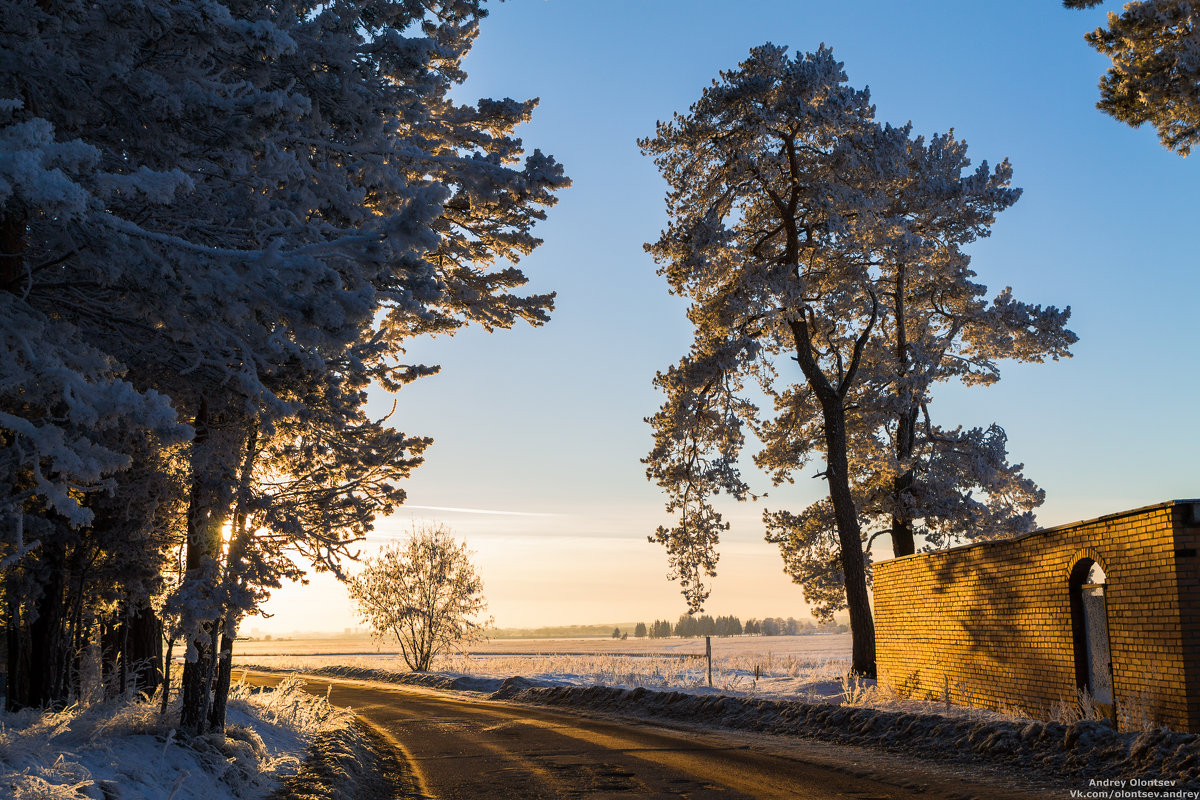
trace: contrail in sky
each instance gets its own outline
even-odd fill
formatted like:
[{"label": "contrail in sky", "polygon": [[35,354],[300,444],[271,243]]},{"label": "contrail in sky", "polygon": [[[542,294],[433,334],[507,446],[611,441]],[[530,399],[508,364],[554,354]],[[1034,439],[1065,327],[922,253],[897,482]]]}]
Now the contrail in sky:
[{"label": "contrail in sky", "polygon": [[405,504],[401,508],[429,510],[474,514],[515,516],[534,517],[553,517],[559,515],[551,513],[511,511],[450,507]]}]

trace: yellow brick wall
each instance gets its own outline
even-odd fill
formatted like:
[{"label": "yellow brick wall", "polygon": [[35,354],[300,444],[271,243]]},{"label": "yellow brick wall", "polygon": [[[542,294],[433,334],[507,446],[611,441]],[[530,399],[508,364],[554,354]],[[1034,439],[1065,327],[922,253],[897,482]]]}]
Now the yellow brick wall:
[{"label": "yellow brick wall", "polygon": [[1098,561],[1107,574],[1106,594],[1116,703],[1126,712],[1141,708],[1157,722],[1182,730],[1200,730],[1200,560],[1177,552],[1200,548],[1200,529],[1184,524],[1191,505],[1174,502],[1031,533],[1019,539],[984,543],[880,562],[874,566],[874,596],[878,665],[881,678],[905,696],[941,700],[948,686],[953,702],[995,709],[1013,708],[1039,714],[1075,696],[1076,677],[1069,583],[1072,568],[1084,557]]}]

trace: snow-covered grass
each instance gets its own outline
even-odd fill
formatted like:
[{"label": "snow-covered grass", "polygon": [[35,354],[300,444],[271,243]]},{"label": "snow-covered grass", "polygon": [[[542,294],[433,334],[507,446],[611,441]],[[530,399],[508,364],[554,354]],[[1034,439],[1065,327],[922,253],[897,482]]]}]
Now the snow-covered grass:
[{"label": "snow-covered grass", "polygon": [[[640,638],[618,639],[592,636],[588,637],[493,639],[471,644],[468,649],[471,654],[479,656],[496,655],[566,653],[606,653],[694,655],[703,655],[706,646],[703,638]],[[810,659],[849,658],[851,650],[851,636],[846,633],[801,635],[712,637],[713,654],[720,656],[751,655],[797,656]],[[235,652],[242,655],[301,656],[324,655],[365,655],[395,653],[398,649],[394,640],[375,640],[366,635],[352,636],[292,638],[282,640],[257,639],[238,641]]]},{"label": "snow-covered grass", "polygon": [[[551,653],[510,655],[447,655],[436,658],[431,672],[441,675],[500,680],[517,675],[542,685],[576,685],[709,691],[707,663],[703,658],[683,658],[671,655],[654,656],[593,653]],[[764,655],[758,658],[744,655],[713,658],[713,691],[729,694],[828,700],[841,692],[841,679],[849,663],[838,659],[804,659],[793,656],[775,657]],[[302,671],[333,667],[344,667],[392,673],[408,672],[403,660],[392,655],[318,656],[283,656],[247,656],[235,662],[240,666],[256,665],[277,670]]]},{"label": "snow-covered grass", "polygon": [[[307,655],[297,640],[277,654],[270,654],[269,642],[258,643],[257,653],[236,658],[239,666],[257,666],[286,671],[318,671],[326,675],[419,683],[423,685],[491,692],[506,678],[519,676],[531,686],[596,686],[629,689],[641,688],[704,695],[714,694],[780,701],[814,702],[903,713],[931,714],[981,721],[1014,721],[1038,719],[1067,724],[1104,718],[1099,708],[1086,697],[1065,697],[1058,707],[1035,714],[1016,706],[996,711],[973,706],[958,686],[948,686],[950,699],[920,700],[900,696],[886,681],[854,680],[847,677],[850,665],[850,638],[847,634],[802,636],[713,638],[712,683],[710,688],[702,639],[620,640],[607,639],[497,640],[474,646],[470,653],[437,656],[431,675],[414,680],[398,654],[337,652],[335,642],[318,641]],[[1134,702],[1122,704],[1121,730],[1145,730],[1152,726]]]},{"label": "snow-covered grass", "polygon": [[399,657],[388,655],[245,656],[236,667],[256,667],[373,680],[391,681],[491,693],[507,678],[520,677],[527,687],[602,687],[680,692],[699,695],[719,695],[778,701],[796,701],[921,714],[937,714],[976,720],[1029,719],[1018,708],[999,712],[964,705],[905,698],[895,692],[884,682],[848,678],[849,658],[808,658],[796,653],[781,654],[745,652],[713,657],[712,686],[708,685],[708,667],[705,659],[611,653],[582,653],[442,655],[429,675],[413,676]]},{"label": "snow-covered grass", "polygon": [[14,713],[0,712],[0,797],[35,800],[226,800],[263,797],[299,767],[307,746],[317,735],[351,725],[352,713],[331,707],[325,699],[302,692],[302,682],[290,678],[274,691],[253,693],[241,686],[231,691],[225,736],[213,735],[185,741],[176,732],[177,708],[160,715],[157,704],[132,699],[71,707],[59,712],[22,711]]}]

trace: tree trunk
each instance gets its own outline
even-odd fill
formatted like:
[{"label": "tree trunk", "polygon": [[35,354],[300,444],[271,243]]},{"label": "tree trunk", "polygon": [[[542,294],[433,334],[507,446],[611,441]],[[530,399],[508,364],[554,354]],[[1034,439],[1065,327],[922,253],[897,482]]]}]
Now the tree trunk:
[{"label": "tree trunk", "polygon": [[222,636],[217,665],[214,696],[209,722],[211,730],[224,730],[227,703],[231,680],[231,665],[234,637],[227,632]]},{"label": "tree trunk", "polygon": [[[240,587],[242,564],[253,533],[248,526],[254,463],[258,452],[258,423],[252,423],[248,429],[243,449],[236,498],[233,534],[230,540],[223,579],[227,587]],[[216,664],[213,703],[209,718],[210,729],[223,731],[231,676],[231,663],[233,644],[236,637],[236,627],[241,616],[241,609],[226,607],[220,649]]]},{"label": "tree trunk", "polygon": [[18,710],[28,705],[29,691],[30,652],[25,639],[22,623],[22,614],[18,572],[18,568],[14,566],[10,570],[5,584],[7,608],[6,633],[7,656],[6,671],[6,708],[10,711]]},{"label": "tree trunk", "polygon": [[99,626],[100,662],[100,681],[105,699],[121,693],[120,678],[120,663],[123,657],[121,644],[124,636],[123,609],[119,607],[116,612],[101,617]]},{"label": "tree trunk", "polygon": [[71,589],[68,595],[70,604],[69,620],[66,633],[67,663],[59,690],[60,696],[69,699],[81,685],[81,668],[82,654],[87,643],[84,612],[86,577],[94,560],[88,557],[88,548],[78,543],[73,549],[69,561]]},{"label": "tree trunk", "polygon": [[149,605],[144,602],[135,607],[127,620],[128,634],[126,652],[127,670],[132,677],[132,690],[148,697],[152,696],[162,682],[162,623]]},{"label": "tree trunk", "polygon": [[845,416],[840,400],[835,404],[824,406],[825,433],[827,448],[827,481],[837,527],[852,637],[852,672],[873,679],[876,675],[875,635],[866,578],[861,529],[850,489]]},{"label": "tree trunk", "polygon": [[[7,608],[5,637],[6,643],[6,708],[11,711],[23,707],[29,698],[29,652],[23,639],[21,604],[19,576],[20,570],[19,564],[12,564],[8,569],[5,584],[5,600]],[[6,206],[0,209],[0,291],[15,292],[19,281],[25,270],[24,258],[26,218],[23,212]],[[24,511],[18,507],[12,507],[11,513],[0,516],[0,522],[7,523],[11,519],[15,527],[13,540],[19,547],[23,542]]]},{"label": "tree trunk", "polygon": [[[912,465],[918,410],[913,398],[909,395],[906,407],[898,414],[895,451],[899,472],[892,485],[892,524],[891,533],[894,557],[913,554],[915,550],[914,526],[909,504],[902,497],[912,486],[914,479]],[[896,358],[897,386],[903,387],[909,371],[909,351],[907,341],[906,298],[906,265],[900,264],[897,271],[895,291],[893,297],[896,331],[895,354]],[[902,391],[912,393],[907,388]]]},{"label": "tree trunk", "polygon": [[845,393],[851,385],[862,347],[874,323],[874,318],[859,339],[855,354],[841,386],[835,388],[822,371],[814,355],[807,322],[803,318],[790,321],[797,352],[796,359],[822,407],[827,453],[826,476],[830,499],[833,506],[852,635],[852,672],[873,679],[876,675],[874,626],[867,586],[862,534],[850,486],[847,433],[844,400]]},{"label": "tree trunk", "polygon": [[222,528],[229,515],[237,480],[237,467],[245,444],[246,430],[239,416],[226,407],[217,410],[202,398],[196,415],[191,468],[192,487],[187,515],[187,540],[184,583],[190,584],[192,604],[183,609],[182,629],[189,642],[182,683],[181,729],[194,734],[207,732],[212,698],[215,652],[222,610],[217,601],[222,543]]},{"label": "tree trunk", "polygon": [[893,514],[891,533],[893,544],[893,557],[898,557],[915,554],[915,539],[914,524],[912,519]]},{"label": "tree trunk", "polygon": [[[187,542],[184,581],[193,585],[192,603],[211,599],[218,578],[221,541],[221,527],[228,512],[229,481],[220,467],[224,454],[220,453],[221,437],[215,435],[208,402],[202,398],[196,416],[192,460],[192,483],[187,519]],[[213,639],[216,623],[214,609],[201,606],[185,607],[182,627],[189,644],[182,677],[182,700],[180,728],[197,736],[207,731],[211,694]]]},{"label": "tree trunk", "polygon": [[163,659],[163,675],[161,705],[161,713],[166,714],[169,707],[169,701],[171,686],[171,666],[175,642],[177,637],[173,633],[167,644]]},{"label": "tree trunk", "polygon": [[210,640],[213,622],[206,622],[199,636],[193,639],[192,644],[198,651],[194,658],[185,659],[181,688],[182,698],[180,727],[184,730],[197,735],[207,731],[207,717],[211,700],[211,693],[208,681],[210,663],[212,658],[211,647],[208,643],[200,644],[201,640]]},{"label": "tree trunk", "polygon": [[29,676],[29,705],[41,707],[61,707],[66,701],[57,688],[65,684],[62,673],[67,669],[67,651],[64,645],[64,618],[65,544],[59,542],[42,545],[42,566],[46,571],[41,597],[37,601],[37,614],[29,626],[30,657]]},{"label": "tree trunk", "polygon": [[893,506],[891,536],[894,556],[899,557],[915,553],[914,521],[908,510],[912,506],[902,497],[912,487],[915,477],[912,466],[918,408],[914,407],[900,414],[898,418],[896,442],[896,454],[897,462],[903,471],[894,479],[892,488],[893,498]]},{"label": "tree trunk", "polygon": [[117,641],[120,656],[116,666],[117,667],[118,687],[117,692],[118,696],[125,697],[129,687],[129,655],[128,651],[129,637],[129,626],[130,612],[127,603],[121,603],[120,614],[118,622],[118,632]]}]

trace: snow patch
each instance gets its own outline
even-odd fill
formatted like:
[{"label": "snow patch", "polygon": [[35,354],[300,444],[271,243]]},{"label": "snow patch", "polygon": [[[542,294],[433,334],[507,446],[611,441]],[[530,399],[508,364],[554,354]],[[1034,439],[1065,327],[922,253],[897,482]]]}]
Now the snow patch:
[{"label": "snow patch", "polygon": [[55,713],[28,709],[18,712],[0,712],[0,795],[22,800],[234,800],[261,797],[278,786],[279,780],[299,770],[306,748],[321,735],[346,729],[354,721],[352,713],[331,707],[325,699],[303,693],[301,681],[288,680],[275,691],[252,693],[244,686],[231,691],[225,735],[213,734],[188,740],[177,734],[178,708],[161,713],[156,703],[134,700],[112,701],[84,707],[76,705]]}]

